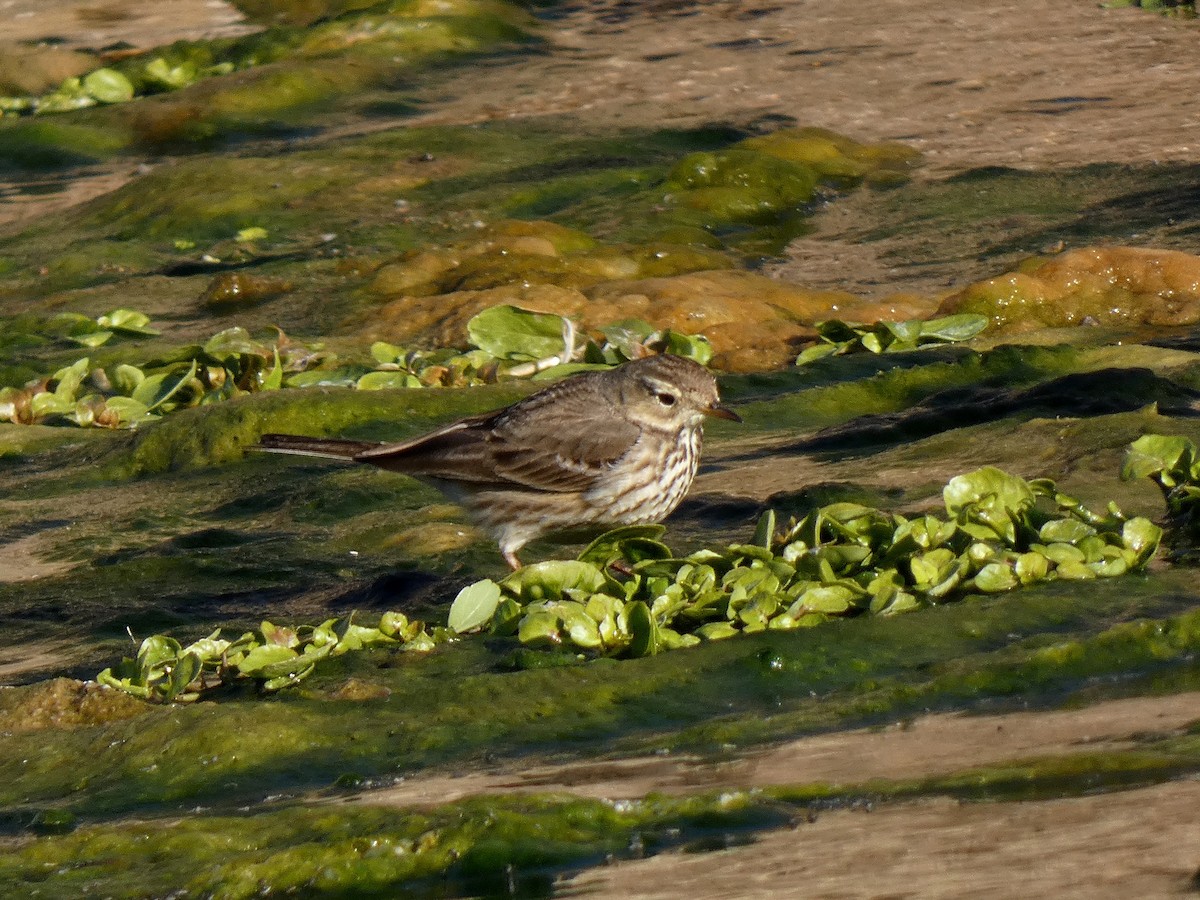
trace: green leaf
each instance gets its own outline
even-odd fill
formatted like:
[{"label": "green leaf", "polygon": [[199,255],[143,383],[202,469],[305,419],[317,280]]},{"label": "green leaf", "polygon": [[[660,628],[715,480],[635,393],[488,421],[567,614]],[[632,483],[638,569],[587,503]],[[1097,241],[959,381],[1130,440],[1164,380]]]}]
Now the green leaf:
[{"label": "green leaf", "polygon": [[372,344],[370,350],[371,355],[379,364],[394,364],[400,362],[406,356],[407,352],[404,348],[385,342],[379,341]]},{"label": "green leaf", "polygon": [[1167,484],[1172,486],[1176,480],[1188,477],[1195,463],[1197,452],[1196,445],[1189,439],[1177,436],[1150,435],[1143,436],[1131,444],[1126,453],[1121,475],[1123,481],[1156,475],[1162,472],[1174,477]]},{"label": "green leaf", "polygon": [[712,347],[707,338],[702,335],[687,335],[669,330],[665,333],[665,341],[664,352],[690,359],[702,365],[707,365],[713,355]]},{"label": "green leaf", "polygon": [[566,635],[574,645],[587,649],[595,649],[600,648],[603,642],[597,621],[590,616],[582,604],[572,601],[565,601],[557,604],[556,609],[566,631]]},{"label": "green leaf", "polygon": [[109,397],[106,401],[106,407],[117,413],[121,424],[134,424],[149,418],[154,418],[146,405],[129,397]]},{"label": "green leaf", "polygon": [[1039,531],[1039,541],[1046,543],[1058,542],[1076,544],[1085,538],[1096,534],[1096,530],[1076,519],[1060,519],[1046,522]]},{"label": "green leaf", "polygon": [[920,339],[948,342],[959,342],[968,340],[985,330],[989,323],[988,316],[976,314],[959,314],[920,322]]},{"label": "green leaf", "polygon": [[892,335],[893,339],[888,349],[915,349],[919,339],[928,323],[917,320],[909,320],[898,322],[883,322],[883,327]]},{"label": "green leaf", "polygon": [[713,622],[701,626],[696,629],[695,633],[704,639],[710,641],[719,640],[735,636],[741,633],[734,625],[728,622]]},{"label": "green leaf", "polygon": [[233,327],[219,332],[211,337],[203,346],[204,352],[218,359],[222,359],[234,356],[250,355],[266,358],[269,352],[267,347],[253,340],[247,330],[241,327]]},{"label": "green leaf", "polygon": [[751,543],[760,547],[771,550],[776,529],[776,515],[774,509],[768,509],[759,517]]},{"label": "green leaf", "polygon": [[562,640],[559,625],[559,619],[557,615],[544,609],[536,609],[529,612],[522,618],[518,627],[518,638],[521,643],[536,646],[559,646]]},{"label": "green leaf", "polygon": [[359,378],[355,385],[358,390],[406,389],[423,387],[421,381],[414,375],[401,371],[375,371],[366,374]]},{"label": "green leaf", "polygon": [[268,231],[264,228],[257,226],[251,226],[239,230],[235,235],[235,239],[240,242],[251,242],[257,240],[265,240],[268,236]]},{"label": "green leaf", "polygon": [[536,360],[562,354],[564,350],[563,337],[564,317],[532,312],[508,305],[500,305],[483,311],[468,321],[467,330],[471,343],[499,359],[514,360]]},{"label": "green leaf", "polygon": [[576,558],[580,561],[591,563],[597,566],[603,566],[616,559],[621,558],[630,559],[625,554],[625,547],[632,541],[650,541],[661,547],[666,547],[656,541],[666,532],[666,526],[655,524],[624,526],[610,530],[596,537]]},{"label": "green leaf", "polygon": [[263,644],[254,648],[238,663],[237,668],[244,675],[253,676],[258,674],[268,666],[272,666],[281,662],[289,664],[299,659],[299,654],[293,649],[280,645],[267,645]]},{"label": "green leaf", "polygon": [[83,90],[90,96],[102,103],[117,103],[126,102],[132,99],[134,95],[134,90],[132,84],[126,76],[116,70],[108,68],[102,68],[93,71],[83,78],[82,83]]},{"label": "green leaf", "polygon": [[270,372],[261,376],[260,390],[264,391],[277,390],[282,389],[282,367],[279,354],[277,347],[274,351],[274,366]]},{"label": "green leaf", "polygon": [[[333,652],[339,654],[362,649],[367,647],[393,644],[395,639],[385,634],[381,629],[350,623],[346,629]],[[305,652],[308,653],[309,648],[305,647]]]},{"label": "green leaf", "polygon": [[101,328],[123,333],[145,336],[159,335],[159,331],[148,327],[150,320],[149,316],[141,312],[124,308],[120,308],[99,317],[96,321]]},{"label": "green leaf", "polygon": [[643,320],[631,318],[619,321],[600,329],[607,342],[618,351],[624,360],[633,360],[646,354],[645,343],[655,331],[654,327]]},{"label": "green leaf", "polygon": [[91,362],[87,357],[77,361],[70,366],[60,369],[51,377],[51,383],[57,383],[53,393],[61,399],[73,402],[78,396],[79,388],[89,372]]},{"label": "green leaf", "polygon": [[1049,572],[1049,561],[1044,555],[1034,552],[1030,552],[1019,555],[1014,566],[1016,576],[1022,584],[1032,584],[1046,579]]},{"label": "green leaf", "polygon": [[146,376],[142,370],[134,366],[125,364],[119,364],[111,371],[110,382],[114,390],[126,397],[131,397],[139,385],[144,381]]},{"label": "green leaf", "polygon": [[821,342],[813,345],[800,352],[795,361],[795,366],[802,366],[810,364],[815,361],[835,354],[839,352],[839,346],[835,344]]},{"label": "green leaf", "polygon": [[587,593],[599,592],[607,583],[606,575],[595,565],[587,562],[569,560],[565,561],[550,560],[523,567],[501,581],[499,586],[525,600],[559,599],[566,590],[577,590]]},{"label": "green leaf", "polygon": [[627,650],[630,656],[637,658],[655,655],[663,649],[659,626],[646,604],[639,600],[627,606],[626,610],[628,627],[631,637]]},{"label": "green leaf", "polygon": [[141,70],[146,80],[162,88],[173,90],[186,86],[196,80],[197,74],[195,65],[188,60],[177,66],[171,67],[163,57],[156,57]]},{"label": "green leaf", "polygon": [[1063,579],[1078,580],[1087,580],[1096,578],[1096,572],[1086,564],[1080,561],[1069,561],[1059,564],[1055,571],[1058,577]]},{"label": "green leaf", "polygon": [[143,640],[139,648],[136,662],[140,671],[145,674],[173,663],[178,657],[182,649],[180,644],[176,639],[163,635],[153,635]]},{"label": "green leaf", "polygon": [[1018,585],[1018,579],[1009,565],[997,562],[986,565],[976,574],[974,579],[975,585],[979,590],[990,593],[1002,592],[1010,590]]},{"label": "green leaf", "polygon": [[495,583],[487,578],[465,587],[458,593],[449,610],[447,625],[454,633],[461,634],[477,630],[491,622],[501,598],[501,588]]},{"label": "green leaf", "polygon": [[1156,551],[1163,535],[1162,529],[1143,517],[1136,517],[1124,522],[1122,529],[1122,538],[1125,546],[1136,552],[1136,564],[1140,566],[1150,559]]},{"label": "green leaf", "polygon": [[409,630],[410,623],[407,617],[402,613],[387,610],[380,618],[379,629],[384,634],[399,639],[403,639]]},{"label": "green leaf", "polygon": [[995,497],[1005,510],[1011,513],[1024,511],[1034,503],[1035,498],[1033,492],[1024,480],[991,466],[985,466],[970,473],[957,476],[949,482],[943,492],[944,503],[948,513],[953,516],[957,515],[965,506]]},{"label": "green leaf", "polygon": [[69,340],[79,345],[93,349],[101,346],[108,342],[113,336],[113,331],[92,331],[94,332],[84,333],[77,335],[69,336]]},{"label": "green leaf", "polygon": [[171,671],[164,695],[165,701],[171,701],[179,698],[200,673],[202,666],[200,658],[194,653],[184,652],[179,657]]},{"label": "green leaf", "polygon": [[194,376],[197,370],[197,361],[193,359],[187,371],[172,381],[173,376],[169,373],[160,374],[145,378],[133,392],[132,399],[146,406],[148,412],[164,404],[179,392]]},{"label": "green leaf", "polygon": [[857,597],[854,591],[842,585],[831,585],[812,588],[804,592],[788,612],[793,618],[798,618],[804,612],[844,613],[853,605]]},{"label": "green leaf", "polygon": [[66,415],[75,409],[75,401],[70,398],[61,397],[53,392],[41,392],[33,396],[30,402],[30,409],[33,415],[38,418],[49,416]]}]

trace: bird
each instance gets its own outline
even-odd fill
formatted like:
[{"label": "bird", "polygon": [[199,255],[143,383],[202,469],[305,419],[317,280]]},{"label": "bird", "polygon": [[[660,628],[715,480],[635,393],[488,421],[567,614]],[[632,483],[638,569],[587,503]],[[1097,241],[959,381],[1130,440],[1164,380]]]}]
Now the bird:
[{"label": "bird", "polygon": [[496,540],[503,559],[514,570],[522,567],[517,553],[531,541],[547,533],[581,526],[659,523],[677,507],[691,487],[699,463],[703,422],[707,415],[738,422],[742,419],[720,402],[716,379],[703,365],[678,355],[660,354],[632,360],[614,368],[577,373],[504,408],[455,421],[426,434],[401,442],[383,443],[264,433],[255,449],[267,452],[322,457],[372,465],[431,483],[459,505]]}]

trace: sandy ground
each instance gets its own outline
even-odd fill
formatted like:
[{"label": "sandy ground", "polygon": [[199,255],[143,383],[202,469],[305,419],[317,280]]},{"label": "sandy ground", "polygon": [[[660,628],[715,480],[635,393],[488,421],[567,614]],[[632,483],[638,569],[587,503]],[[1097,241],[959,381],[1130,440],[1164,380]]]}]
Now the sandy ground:
[{"label": "sandy ground", "polygon": [[[920,177],[936,178],[980,166],[1063,168],[1094,162],[1194,161],[1200,151],[1200,27],[1132,10],[1100,10],[1094,0],[1012,0],[982,4],[898,0],[848,4],[831,0],[601,0],[563,6],[547,30],[550,49],[533,62],[518,57],[455,73],[452,83],[432,86],[421,122],[462,122],[564,113],[615,126],[796,123],[829,127],[865,141],[901,140],[922,150],[928,163]],[[886,805],[872,812],[840,811],[740,848],[698,855],[675,853],[587,872],[565,887],[590,896],[665,897],[803,896],[808,897],[1153,897],[1195,894],[1200,856],[1200,782],[1186,781],[1114,794],[1038,802],[965,805],[943,800]],[[1084,710],[992,717],[934,717],[905,728],[808,738],[722,765],[659,759],[446,779],[416,779],[367,802],[421,803],[479,791],[557,788],[597,796],[639,796],[650,790],[694,790],[709,787],[932,774],[1016,758],[1128,745],[1139,731],[1170,731],[1200,719],[1197,694],[1095,705]],[[97,46],[119,39],[151,45],[216,27],[236,27],[236,17],[224,3],[184,0],[159,3],[0,1],[6,39],[65,37],[76,46]],[[29,221],[46,210],[114,188],[135,170],[99,171],[72,194],[37,200],[0,185],[0,225]],[[777,270],[784,278],[841,264],[853,248],[822,243],[819,236],[793,247],[796,267]]]}]

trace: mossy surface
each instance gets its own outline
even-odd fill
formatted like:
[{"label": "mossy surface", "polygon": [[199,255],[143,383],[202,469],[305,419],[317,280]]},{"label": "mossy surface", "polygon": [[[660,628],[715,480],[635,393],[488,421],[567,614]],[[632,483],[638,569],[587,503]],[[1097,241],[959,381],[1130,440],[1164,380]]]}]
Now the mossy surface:
[{"label": "mossy surface", "polygon": [[44,836],[11,840],[0,869],[0,878],[9,885],[64,893],[104,892],[108,896],[131,897],[174,893],[244,898],[281,890],[362,895],[436,892],[452,896],[500,893],[543,896],[559,876],[610,860],[641,856],[681,847],[698,853],[751,840],[756,832],[791,825],[820,811],[946,795],[968,800],[1028,800],[1075,796],[1106,787],[1150,785],[1200,770],[1200,745],[1194,733],[1175,736],[1147,736],[1134,749],[1029,759],[922,779],[870,779],[851,784],[801,783],[759,790],[653,797],[619,803],[549,794],[499,795],[461,800],[418,810],[377,804],[368,792],[359,803],[300,802],[280,798],[249,813],[204,809],[183,818],[154,816],[102,825],[81,823],[68,813],[42,813],[35,828]]}]

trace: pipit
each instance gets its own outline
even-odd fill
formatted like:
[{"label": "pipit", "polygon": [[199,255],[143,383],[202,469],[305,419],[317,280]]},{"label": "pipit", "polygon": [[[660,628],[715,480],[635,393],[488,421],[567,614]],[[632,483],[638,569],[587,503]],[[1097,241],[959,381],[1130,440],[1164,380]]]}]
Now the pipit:
[{"label": "pipit", "polygon": [[737,414],[720,405],[716,380],[703,366],[678,356],[658,355],[632,361],[613,369],[577,374],[498,411],[460,420],[414,439],[396,443],[378,443],[274,434],[263,435],[258,449],[365,463],[430,482],[463,507],[494,537],[506,562],[515,569],[521,565],[515,554],[531,540],[554,530],[601,524],[634,524],[658,522],[672,512],[685,496],[695,476],[699,460],[703,418],[707,415],[739,421]]}]

